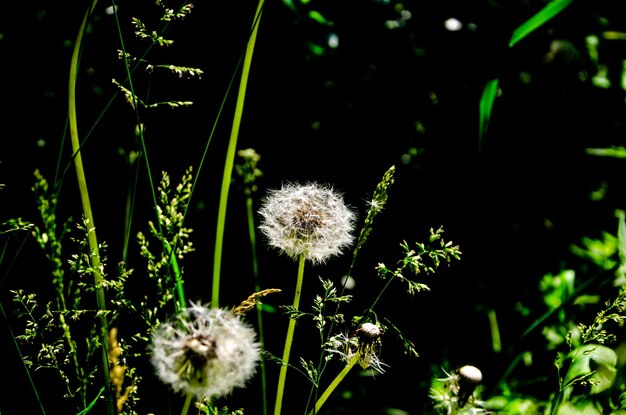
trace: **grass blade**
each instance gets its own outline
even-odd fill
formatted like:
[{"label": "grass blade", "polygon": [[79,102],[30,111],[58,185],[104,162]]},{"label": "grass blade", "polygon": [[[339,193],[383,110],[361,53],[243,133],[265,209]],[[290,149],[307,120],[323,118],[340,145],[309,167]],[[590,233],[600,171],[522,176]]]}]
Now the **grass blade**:
[{"label": "grass blade", "polygon": [[[84,215],[87,221],[87,225],[94,230],[88,231],[88,241],[91,252],[90,261],[92,267],[98,307],[100,311],[106,311],[106,304],[103,285],[103,276],[100,272],[100,264],[99,247],[95,231],[95,225],[89,196],[84,168],[83,168],[77,122],[76,90],[77,72],[81,47],[83,38],[89,18],[98,0],[94,0],[84,17],[77,36],[72,54],[68,90],[69,122],[72,147],[74,152],[73,156]],[[101,313],[100,320],[101,352],[102,364],[101,368],[106,388],[110,384],[108,350],[107,352],[108,336],[108,321],[106,313]],[[113,402],[111,396],[107,396],[106,400],[107,406],[107,414],[114,415]]]},{"label": "grass blade", "polygon": [[[574,0],[552,0],[538,12],[515,29],[509,42],[509,47],[512,47],[531,33],[564,10]],[[498,83],[498,79],[493,79],[488,81],[484,88],[480,103],[479,126],[479,150],[481,149],[485,137],[497,91]]]},{"label": "grass blade", "polygon": [[260,0],[256,12],[250,38],[247,46],[236,105],[235,112],[230,139],[228,146],[222,181],[217,222],[216,240],[215,244],[214,253],[212,292],[212,298],[211,305],[214,307],[219,307],[219,299],[221,268],[221,259],[223,247],[223,243],[228,195],[232,178],[232,174],[240,125],[243,111],[246,90],[253,53],[264,1]]},{"label": "grass blade", "polygon": [[518,27],[514,32],[509,43],[509,47],[512,47],[528,35],[557,15],[570,4],[571,4],[573,0],[553,0],[537,13]]},{"label": "grass blade", "polygon": [[497,78],[488,81],[484,87],[479,106],[479,151],[482,149],[484,138],[486,134],[494,102],[497,95],[499,81]]}]

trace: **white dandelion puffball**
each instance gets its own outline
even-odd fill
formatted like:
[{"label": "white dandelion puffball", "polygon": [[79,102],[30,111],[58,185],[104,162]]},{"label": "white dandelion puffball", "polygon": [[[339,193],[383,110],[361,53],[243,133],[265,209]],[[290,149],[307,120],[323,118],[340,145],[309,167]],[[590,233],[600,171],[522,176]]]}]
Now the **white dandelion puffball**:
[{"label": "white dandelion puffball", "polygon": [[236,387],[243,387],[254,374],[259,360],[259,347],[254,329],[238,316],[226,310],[193,304],[184,310],[174,320],[163,324],[154,332],[153,337],[151,361],[161,381],[171,386],[174,391],[194,395],[198,398],[215,398],[227,395]]},{"label": "white dandelion puffball", "polygon": [[259,228],[268,239],[269,244],[277,248],[283,253],[295,259],[302,255],[314,263],[322,263],[331,256],[340,254],[342,249],[352,243],[353,239],[352,232],[354,225],[355,214],[344,204],[342,197],[332,189],[315,183],[305,185],[291,184],[283,185],[281,189],[270,192],[259,212],[262,218]]}]

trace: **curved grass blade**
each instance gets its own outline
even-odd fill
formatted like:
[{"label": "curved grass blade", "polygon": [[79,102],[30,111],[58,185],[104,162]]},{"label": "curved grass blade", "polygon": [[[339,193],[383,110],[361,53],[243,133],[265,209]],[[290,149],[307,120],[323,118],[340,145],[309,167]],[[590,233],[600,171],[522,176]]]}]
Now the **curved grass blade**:
[{"label": "curved grass blade", "polygon": [[80,411],[77,415],[85,415],[91,411],[95,405],[99,400],[101,395],[105,392],[105,387],[102,387],[96,396],[84,410]]},{"label": "curved grass blade", "polygon": [[482,150],[484,140],[488,127],[495,99],[497,95],[499,79],[498,78],[492,79],[487,82],[483,90],[479,106],[479,151]]},{"label": "curved grass blade", "polygon": [[258,29],[263,8],[264,0],[260,0],[258,4],[251,33],[246,50],[235,111],[222,179],[217,224],[216,239],[214,251],[213,277],[212,288],[212,299],[211,303],[212,307],[219,307],[220,276],[221,270],[221,259],[223,247],[223,243],[227,202],[234,165],[238,135],[243,111],[246,90]]},{"label": "curved grass blade", "polygon": [[[95,232],[95,225],[87,185],[85,173],[82,162],[80,143],[78,133],[76,108],[76,87],[78,66],[83,37],[86,31],[87,23],[98,1],[94,0],[85,15],[76,38],[71,60],[68,90],[68,104],[70,135],[73,151],[73,156],[84,215],[88,225],[92,230],[88,232],[88,241],[91,252],[90,261],[93,271],[97,303],[100,312],[100,326],[102,370],[104,385],[108,386],[110,382],[108,353],[107,349],[108,339],[108,320],[105,312],[106,304],[103,283],[104,278],[100,271],[100,263],[99,246]],[[114,415],[113,401],[110,396],[107,396],[107,414]]]},{"label": "curved grass blade", "polygon": [[[509,42],[509,49],[531,33],[564,10],[574,0],[553,0],[545,6],[538,12],[515,29]],[[488,81],[483,90],[480,103],[479,126],[479,151],[482,147],[487,130],[497,91],[498,79],[497,78]]]},{"label": "curved grass blade", "polygon": [[519,26],[514,32],[509,43],[509,47],[512,47],[528,35],[557,15],[570,4],[571,4],[573,0],[553,0],[537,13]]}]

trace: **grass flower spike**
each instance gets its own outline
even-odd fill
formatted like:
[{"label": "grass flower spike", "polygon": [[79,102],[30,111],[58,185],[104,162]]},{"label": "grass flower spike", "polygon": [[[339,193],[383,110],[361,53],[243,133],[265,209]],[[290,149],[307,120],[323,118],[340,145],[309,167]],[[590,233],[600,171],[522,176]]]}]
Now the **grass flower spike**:
[{"label": "grass flower spike", "polygon": [[215,398],[227,395],[236,387],[243,387],[254,374],[259,358],[259,346],[256,339],[256,334],[252,327],[230,311],[193,304],[191,307],[185,309],[172,321],[162,324],[155,332],[153,336],[151,361],[161,381],[170,385],[174,391],[192,395],[198,399],[207,398]]},{"label": "grass flower spike", "polygon": [[354,213],[346,207],[340,195],[331,188],[314,183],[305,185],[290,184],[284,185],[281,189],[272,191],[260,211],[262,218],[260,229],[267,237],[270,244],[294,259],[298,259],[302,255],[313,263],[322,263],[331,256],[340,254],[342,249],[351,244],[353,240],[352,232],[354,225]]}]

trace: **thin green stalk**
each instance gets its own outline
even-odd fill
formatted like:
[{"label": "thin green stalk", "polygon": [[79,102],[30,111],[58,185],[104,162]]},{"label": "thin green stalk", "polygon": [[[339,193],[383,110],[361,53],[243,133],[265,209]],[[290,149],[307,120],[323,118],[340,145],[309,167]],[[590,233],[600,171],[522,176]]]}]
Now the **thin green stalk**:
[{"label": "thin green stalk", "polygon": [[176,300],[177,309],[180,310],[186,308],[186,302],[185,298],[182,278],[180,269],[177,262],[176,256],[169,243],[165,240],[163,240],[164,246],[168,254],[170,261],[170,267],[173,273],[174,273],[175,287],[177,295],[177,302]]},{"label": "thin green stalk", "polygon": [[[286,376],[289,363],[290,354],[295,328],[296,321],[294,318],[290,318],[288,328],[282,359],[282,364],[280,369],[276,400],[275,404],[274,415],[280,415],[282,406]],[[298,274],[293,303],[294,311],[298,311],[299,307],[303,279],[305,262],[305,255],[301,255],[299,259]]]},{"label": "thin green stalk", "polygon": [[[255,292],[261,291],[259,276],[258,264],[256,252],[256,238],[253,203],[252,197],[248,196],[246,199],[246,207],[249,237],[251,246],[253,274],[255,282]],[[262,411],[263,415],[267,415],[267,394],[266,369],[264,360],[262,358],[260,362],[261,374]],[[257,322],[260,346],[262,351],[264,349],[264,336],[262,314],[262,304],[257,303],[256,307],[257,315]]]},{"label": "thin green stalk", "polygon": [[[117,13],[114,13],[118,29],[120,42],[123,53],[128,85],[132,95],[133,105],[135,109],[136,121],[139,127],[137,132],[141,146],[143,158],[146,165],[148,180],[150,184],[151,193],[155,210],[158,217],[158,208],[157,197],[153,180],[148,155],[146,144],[144,137],[142,125],[137,108],[138,108],[131,75],[130,65],[126,57],[125,46],[121,33],[119,21]],[[170,258],[170,268],[174,275],[175,288],[177,293],[176,308],[179,310],[186,307],[186,304],[182,279],[174,250],[167,241],[163,240],[162,243]],[[131,212],[134,205],[131,201],[131,188],[129,188],[129,194],[127,206],[127,220],[124,247],[124,256],[127,252],[127,244],[130,227],[130,223],[132,216]],[[159,230],[159,235],[163,235],[161,223],[157,220],[157,226]],[[136,182],[134,187],[136,190]],[[138,173],[134,175],[137,177]]]},{"label": "thin green stalk", "polygon": [[260,19],[264,0],[259,0],[252,28],[252,32],[246,50],[236,105],[231,133],[225,163],[221,187],[220,198],[220,202],[218,212],[215,247],[214,252],[212,296],[211,306],[215,307],[219,307],[220,274],[221,270],[221,262],[227,203],[236,151],[237,141],[243,110],[246,90],[252,58],[258,30],[258,26]]},{"label": "thin green stalk", "polygon": [[131,158],[130,163],[131,170],[133,168],[133,164],[135,165],[134,169],[134,173],[130,175],[128,190],[126,201],[125,213],[124,236],[122,252],[122,259],[125,263],[127,261],[131,232],[131,227],[135,203],[137,184],[139,174],[138,171],[141,163],[134,162]]},{"label": "thin green stalk", "polygon": [[357,351],[351,359],[342,370],[335,378],[322,394],[315,404],[315,408],[308,415],[313,415],[317,413],[337,387],[358,361],[361,353]]},{"label": "thin green stalk", "polygon": [[193,394],[187,394],[186,397],[181,413],[181,415],[187,415],[189,409],[193,398]]},{"label": "thin green stalk", "polygon": [[115,413],[113,398],[111,394],[108,353],[107,349],[108,341],[108,320],[105,312],[106,306],[103,284],[103,277],[101,273],[101,264],[97,239],[95,231],[95,224],[91,208],[85,173],[82,161],[78,131],[76,109],[76,92],[77,72],[81,47],[88,19],[96,5],[97,0],[93,0],[92,5],[86,13],[81,24],[75,43],[70,66],[68,95],[70,132],[79,189],[84,215],[91,230],[88,233],[88,241],[91,254],[90,259],[95,285],[97,305],[100,312],[101,361],[104,380],[104,386],[107,390],[106,396],[107,408],[107,413],[111,415]]},{"label": "thin green stalk", "polygon": [[490,329],[492,337],[492,349],[494,353],[500,353],[502,350],[502,346],[500,333],[497,318],[496,311],[492,309],[488,309],[488,317]]},{"label": "thin green stalk", "polygon": [[383,294],[397,275],[395,272],[387,281],[382,289],[381,289],[376,298],[373,302],[369,309],[373,310],[378,302],[381,298]]},{"label": "thin green stalk", "polygon": [[[36,400],[43,415],[47,415],[41,399],[38,393],[33,379],[32,378],[31,373],[26,364],[23,364],[28,380],[30,384]],[[9,331],[11,338],[22,361],[25,362],[24,357],[14,334],[9,324],[6,325]],[[0,302],[0,312],[8,324],[8,318],[3,307]]]}]

